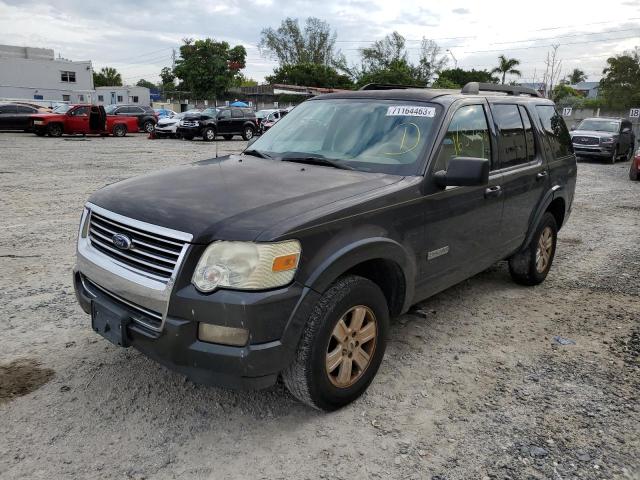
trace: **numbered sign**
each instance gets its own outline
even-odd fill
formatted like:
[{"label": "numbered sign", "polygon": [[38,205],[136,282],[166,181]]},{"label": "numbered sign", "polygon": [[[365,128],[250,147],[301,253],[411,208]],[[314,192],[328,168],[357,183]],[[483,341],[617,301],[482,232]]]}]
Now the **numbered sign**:
[{"label": "numbered sign", "polygon": [[572,112],[572,107],[565,107],[564,106],[562,115],[565,117],[571,116]]},{"label": "numbered sign", "polygon": [[640,118],[640,108],[631,108],[630,111],[629,117],[632,118]]}]

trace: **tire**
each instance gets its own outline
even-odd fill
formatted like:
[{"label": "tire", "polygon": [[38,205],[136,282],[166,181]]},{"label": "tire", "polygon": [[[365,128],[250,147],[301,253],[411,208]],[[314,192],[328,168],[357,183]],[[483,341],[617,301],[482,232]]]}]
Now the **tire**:
[{"label": "tire", "polygon": [[143,123],[143,130],[147,133],[152,133],[153,129],[154,131],[155,126],[154,122],[152,120],[148,120]]},{"label": "tire", "polygon": [[243,128],[242,138],[247,141],[251,139],[255,135],[255,131],[253,127],[249,126],[247,126]]},{"label": "tire", "polygon": [[[389,320],[389,312],[385,296],[376,284],[362,277],[351,275],[339,279],[327,289],[314,307],[300,339],[293,362],[282,374],[283,381],[290,392],[302,402],[314,408],[326,411],[333,411],[350,403],[359,397],[367,388],[373,379],[384,357]],[[333,332],[341,320],[352,336],[346,335],[343,344],[339,343]],[[357,320],[360,316],[362,346],[358,344],[358,334],[349,330]],[[329,351],[334,356],[334,368],[328,371]],[[364,367],[359,364],[356,357],[363,361]]]},{"label": "tire", "polygon": [[58,123],[53,123],[48,126],[47,132],[49,136],[54,137],[61,137],[63,133],[63,126]]},{"label": "tire", "polygon": [[[544,281],[551,267],[556,250],[557,238],[557,226],[555,218],[550,212],[546,212],[543,216],[530,243],[526,248],[509,259],[509,271],[514,281],[519,284],[531,286],[540,284]],[[546,245],[546,254],[543,250],[543,245]]]},{"label": "tire", "polygon": [[112,133],[114,137],[124,137],[127,133],[127,127],[123,124],[115,124],[112,130]]},{"label": "tire", "polygon": [[617,160],[618,152],[618,147],[616,146],[613,151],[611,158],[610,157],[609,161],[611,164],[615,164]]},{"label": "tire", "polygon": [[233,136],[234,135],[223,135],[223,138],[228,141],[231,140],[232,140]]},{"label": "tire", "polygon": [[208,127],[204,129],[202,133],[202,137],[204,141],[211,141],[215,140],[216,135],[215,131],[212,127]]}]

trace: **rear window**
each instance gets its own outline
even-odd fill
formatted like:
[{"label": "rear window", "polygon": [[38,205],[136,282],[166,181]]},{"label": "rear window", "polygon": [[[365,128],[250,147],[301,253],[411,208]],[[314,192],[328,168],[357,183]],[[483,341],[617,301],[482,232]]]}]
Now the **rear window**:
[{"label": "rear window", "polygon": [[544,131],[545,131],[548,144],[552,154],[555,157],[561,157],[573,153],[573,149],[569,132],[563,119],[553,106],[549,105],[537,105],[536,109]]},{"label": "rear window", "polygon": [[527,157],[524,129],[523,123],[517,105],[492,105],[492,111],[494,119],[499,131],[500,159],[501,169],[528,162]]}]

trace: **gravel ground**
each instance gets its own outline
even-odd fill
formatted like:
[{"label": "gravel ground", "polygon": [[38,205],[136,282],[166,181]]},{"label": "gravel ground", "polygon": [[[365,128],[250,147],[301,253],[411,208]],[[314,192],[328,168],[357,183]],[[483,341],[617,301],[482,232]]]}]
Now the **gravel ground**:
[{"label": "gravel ground", "polygon": [[[166,140],[149,141],[142,135],[123,138],[38,138],[31,135],[0,133],[0,162],[0,293],[0,475],[1,479],[104,478],[168,479],[179,478],[279,478],[562,479],[640,479],[640,255],[640,184],[628,181],[626,163],[580,162],[576,202],[569,223],[560,233],[557,256],[547,282],[531,289],[513,284],[504,262],[422,303],[393,322],[385,361],[369,390],[360,400],[340,411],[327,415],[301,406],[279,385],[261,392],[236,392],[193,384],[134,351],[116,348],[90,331],[88,318],[75,303],[71,280],[77,225],[83,203],[96,188],[131,176],[214,156],[216,144]],[[219,153],[241,150],[245,142],[219,142]]]}]

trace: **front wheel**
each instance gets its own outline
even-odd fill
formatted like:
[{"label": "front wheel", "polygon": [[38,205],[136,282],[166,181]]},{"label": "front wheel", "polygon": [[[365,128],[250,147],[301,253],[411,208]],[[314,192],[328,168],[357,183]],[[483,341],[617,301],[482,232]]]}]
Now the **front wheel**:
[{"label": "front wheel", "polygon": [[54,137],[58,137],[62,136],[63,132],[63,128],[61,124],[53,123],[55,124],[50,124],[48,127],[48,132],[49,136]]},{"label": "front wheel", "polygon": [[618,147],[616,146],[613,151],[611,158],[609,160],[611,164],[615,164],[618,156]]},{"label": "front wheel", "polygon": [[152,133],[155,127],[154,121],[148,120],[144,122],[143,126],[143,130],[147,133]]},{"label": "front wheel", "polygon": [[255,131],[252,127],[248,126],[244,128],[242,136],[244,140],[249,140],[254,137]]},{"label": "front wheel", "polygon": [[127,134],[127,129],[125,125],[121,124],[118,124],[113,127],[113,131],[112,132],[115,137],[123,137]]},{"label": "front wheel", "polygon": [[203,134],[203,140],[207,141],[211,141],[215,140],[215,138],[216,134],[214,129],[210,127],[208,127],[204,129]]},{"label": "front wheel", "polygon": [[301,401],[312,407],[327,411],[335,410],[348,404],[358,398],[367,388],[376,374],[384,356],[389,319],[389,311],[385,296],[378,286],[366,278],[350,275],[337,280],[320,298],[310,315],[296,351],[294,361],[282,374],[283,381],[291,393]]},{"label": "front wheel", "polygon": [[516,283],[530,286],[539,284],[544,281],[551,267],[555,254],[557,239],[557,224],[554,217],[550,212],[546,212],[538,226],[529,246],[509,259],[509,270],[512,277]]}]

